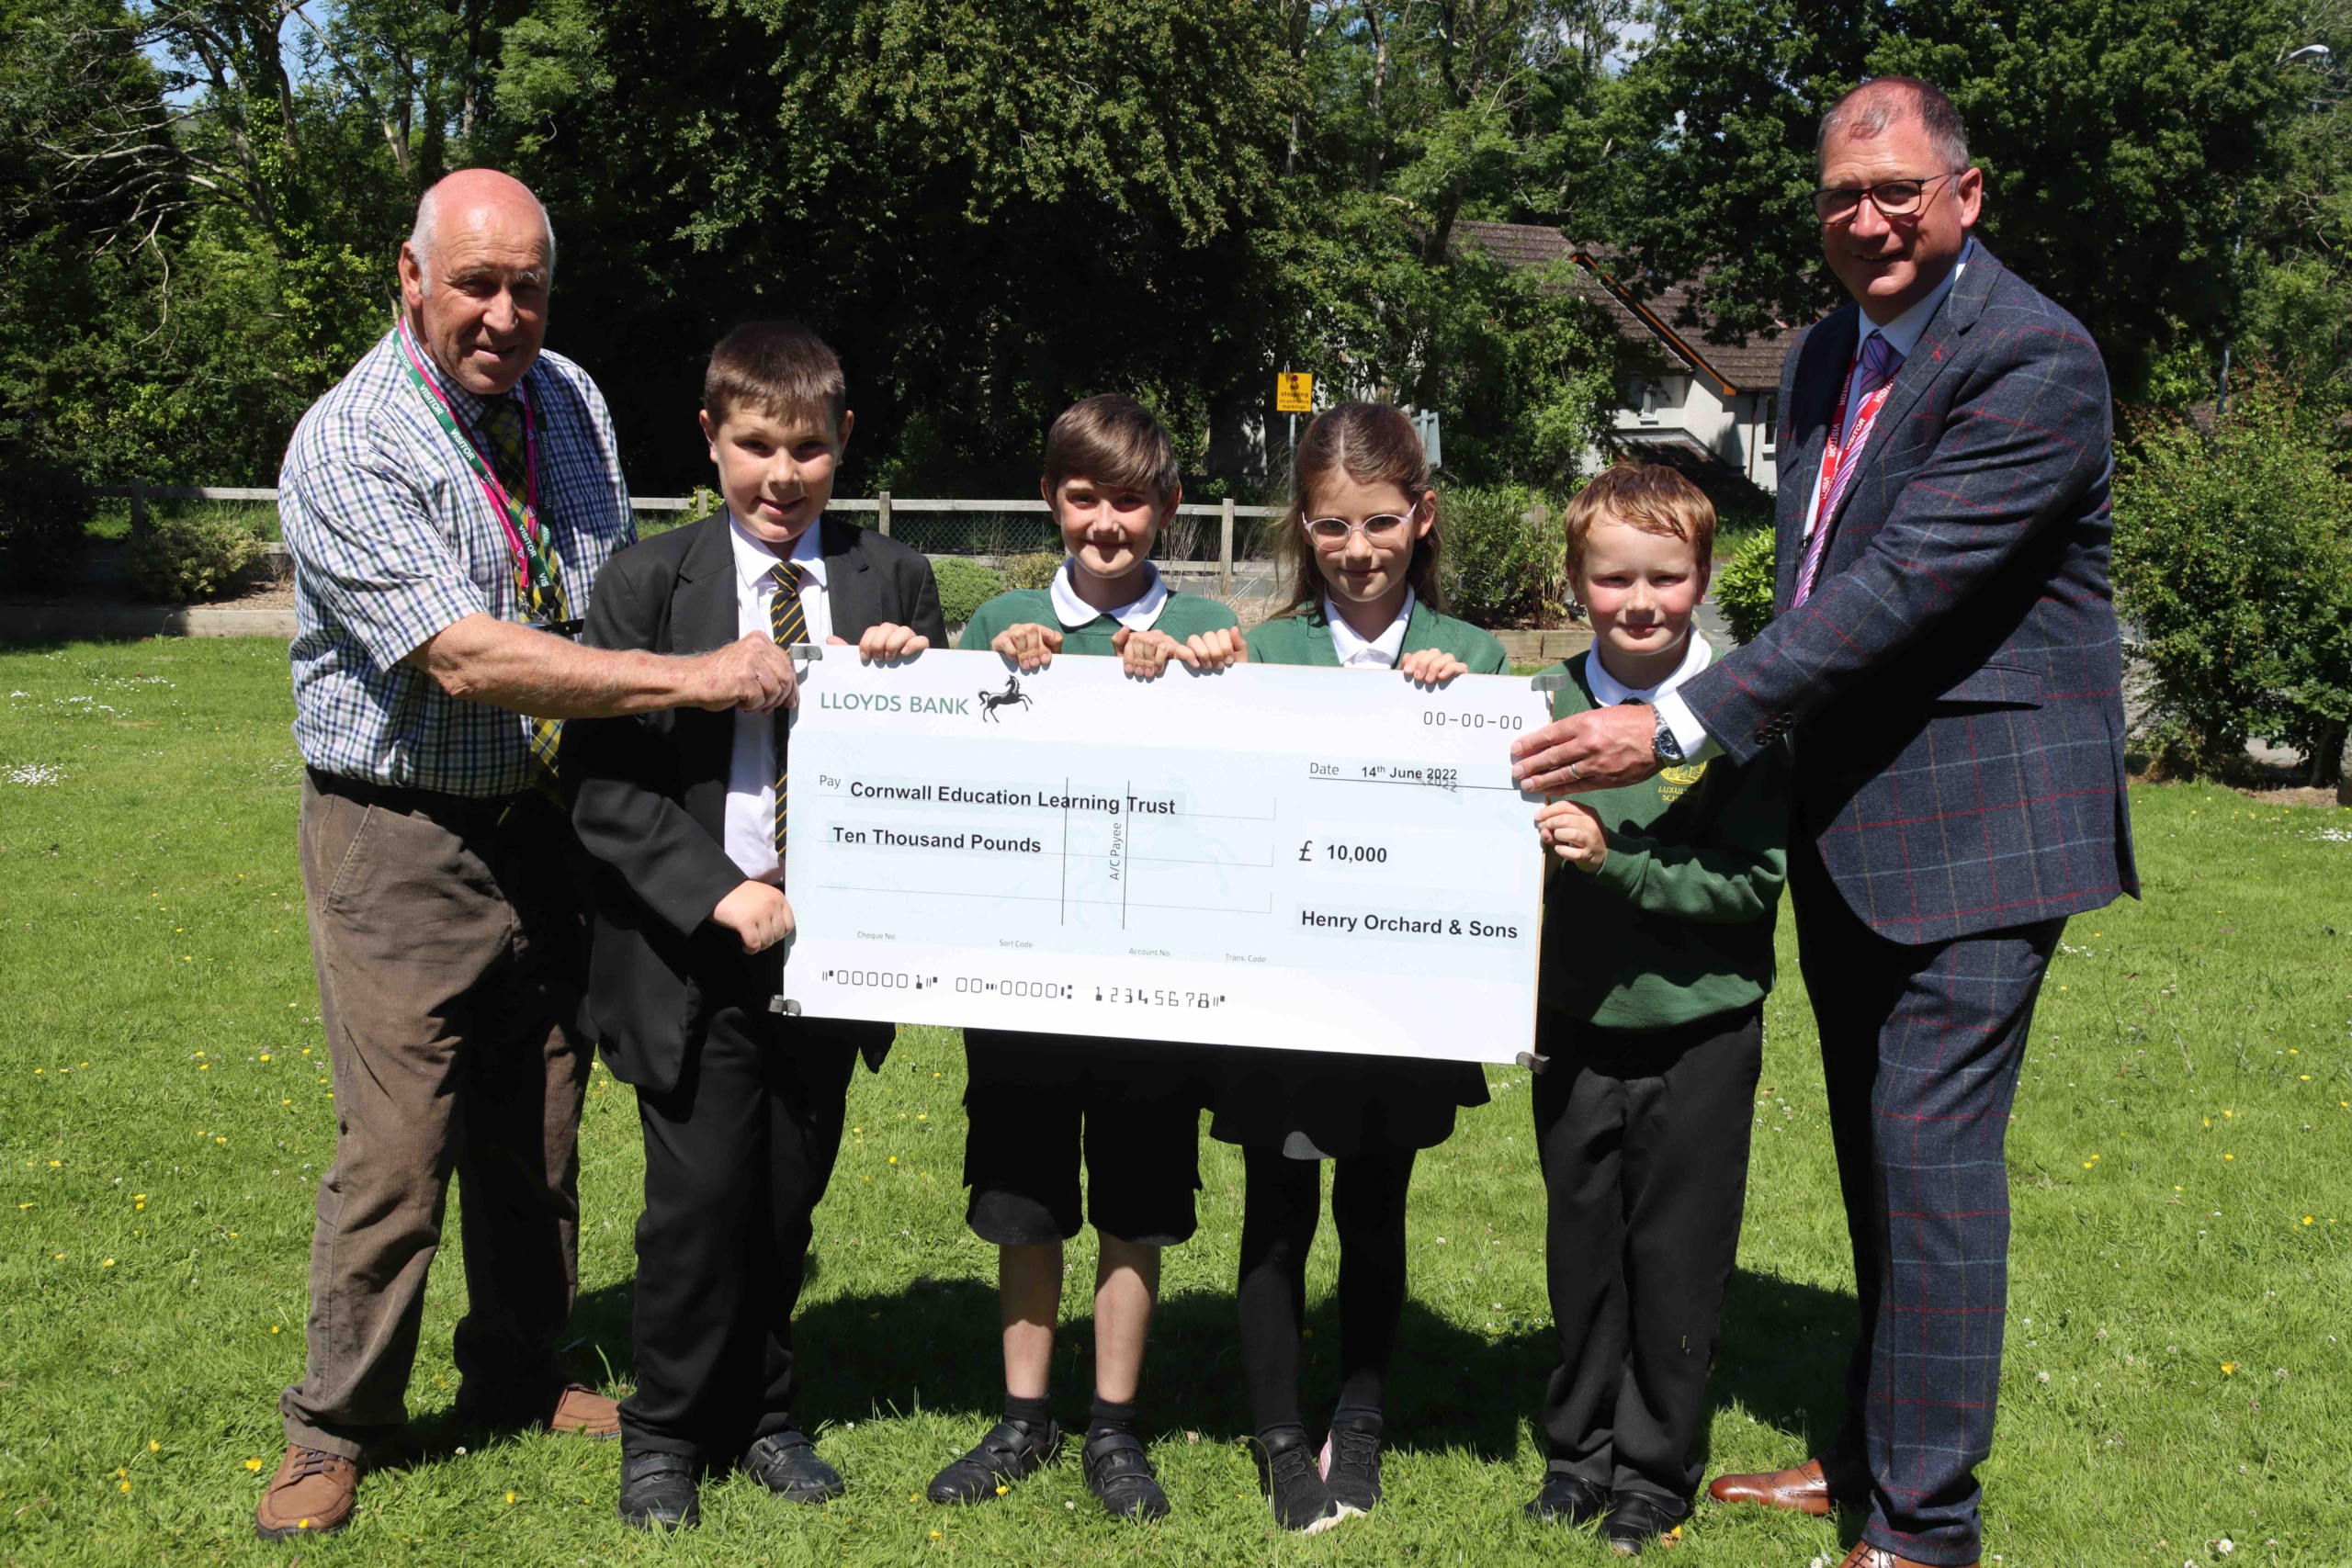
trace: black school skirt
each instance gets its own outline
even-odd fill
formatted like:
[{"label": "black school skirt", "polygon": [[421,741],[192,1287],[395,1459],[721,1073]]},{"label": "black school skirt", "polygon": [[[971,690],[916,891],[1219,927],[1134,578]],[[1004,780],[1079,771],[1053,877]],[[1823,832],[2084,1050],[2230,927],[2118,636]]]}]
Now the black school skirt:
[{"label": "black school skirt", "polygon": [[1212,1136],[1224,1143],[1282,1149],[1298,1157],[1345,1157],[1365,1152],[1416,1150],[1441,1145],[1453,1134],[1457,1109],[1487,1104],[1489,1097],[1482,1066],[1474,1063],[1237,1047],[1218,1051],[1211,1078]]}]

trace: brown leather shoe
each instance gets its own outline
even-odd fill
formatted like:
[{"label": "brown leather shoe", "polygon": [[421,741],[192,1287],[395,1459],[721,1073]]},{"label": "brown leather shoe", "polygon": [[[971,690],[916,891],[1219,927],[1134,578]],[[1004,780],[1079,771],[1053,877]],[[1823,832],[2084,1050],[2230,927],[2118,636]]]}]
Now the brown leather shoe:
[{"label": "brown leather shoe", "polygon": [[321,1450],[297,1445],[289,1447],[255,1509],[256,1530],[262,1540],[275,1541],[300,1536],[322,1535],[341,1529],[348,1523],[355,1507],[359,1469],[357,1461]]},{"label": "brown leather shoe", "polygon": [[582,1436],[599,1439],[616,1438],[621,1432],[616,1401],[581,1384],[566,1385],[547,1422],[549,1429],[557,1434]]},{"label": "brown leather shoe", "polygon": [[1867,1488],[1860,1483],[1849,1485],[1842,1474],[1834,1484],[1821,1459],[1809,1459],[1796,1468],[1770,1472],[1728,1473],[1718,1476],[1709,1488],[1709,1497],[1719,1503],[1748,1503],[1819,1517],[1827,1517],[1838,1504],[1853,1499]]},{"label": "brown leather shoe", "polygon": [[[1860,1540],[1841,1563],[1838,1568],[1928,1568],[1925,1565]],[[1980,1563],[1971,1562],[1965,1568],[1980,1568]]]}]

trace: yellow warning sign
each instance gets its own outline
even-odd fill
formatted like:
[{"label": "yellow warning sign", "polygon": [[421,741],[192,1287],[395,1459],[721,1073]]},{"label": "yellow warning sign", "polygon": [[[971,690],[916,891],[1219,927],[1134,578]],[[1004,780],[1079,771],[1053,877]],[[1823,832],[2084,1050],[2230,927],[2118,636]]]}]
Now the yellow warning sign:
[{"label": "yellow warning sign", "polygon": [[1277,375],[1277,411],[1287,413],[1310,412],[1313,409],[1314,377],[1311,373],[1295,372],[1282,372]]}]

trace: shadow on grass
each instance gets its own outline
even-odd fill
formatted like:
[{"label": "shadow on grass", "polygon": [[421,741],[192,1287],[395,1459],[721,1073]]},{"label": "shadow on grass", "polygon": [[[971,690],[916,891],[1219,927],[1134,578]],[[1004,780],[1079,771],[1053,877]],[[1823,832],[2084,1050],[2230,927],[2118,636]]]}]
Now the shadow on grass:
[{"label": "shadow on grass", "polygon": [[[795,1331],[804,1375],[798,1412],[808,1425],[924,1412],[958,1414],[981,1426],[1001,1412],[1002,1389],[996,1292],[983,1280],[915,1279],[900,1291],[840,1296],[804,1306]],[[1491,1337],[1466,1331],[1415,1301],[1407,1302],[1386,1396],[1392,1444],[1408,1449],[1464,1450],[1492,1463],[1516,1455],[1522,1424],[1536,1421],[1556,1348],[1546,1325]],[[1842,1376],[1858,1320],[1853,1295],[1742,1269],[1732,1279],[1710,1394],[1717,1408],[1736,1406],[1819,1452],[1835,1436],[1843,1406]],[[1152,1428],[1238,1438],[1254,1429],[1244,1384],[1234,1303],[1230,1292],[1193,1291],[1163,1299],[1155,1319],[1143,1401]],[[630,1321],[633,1280],[583,1294],[575,1312],[566,1355],[576,1374],[590,1381],[628,1380],[633,1369]],[[1311,1312],[1303,1396],[1310,1428],[1327,1416],[1336,1393],[1340,1329],[1335,1300],[1328,1292]],[[1091,1382],[1091,1314],[1066,1317],[1058,1334],[1054,1382],[1057,1410],[1066,1421],[1082,1420]],[[822,1260],[811,1258],[812,1285]]]},{"label": "shadow on grass", "polygon": [[1710,1397],[1717,1410],[1737,1406],[1759,1422],[1803,1440],[1804,1456],[1823,1453],[1837,1436],[1845,1405],[1843,1381],[1860,1324],[1857,1299],[1851,1291],[1834,1291],[1740,1268],[1736,1270],[1727,1289],[1721,1338],[1710,1382]]}]

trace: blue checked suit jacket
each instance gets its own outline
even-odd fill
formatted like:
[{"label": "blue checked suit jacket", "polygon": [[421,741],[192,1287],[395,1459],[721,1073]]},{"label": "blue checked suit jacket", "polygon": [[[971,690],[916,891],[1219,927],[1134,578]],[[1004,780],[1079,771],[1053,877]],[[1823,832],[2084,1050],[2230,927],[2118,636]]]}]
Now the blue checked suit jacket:
[{"label": "blue checked suit jacket", "polygon": [[1981,243],[1897,378],[1838,509],[1813,597],[1791,611],[1807,508],[1840,382],[1859,338],[1859,309],[1850,303],[1805,331],[1787,355],[1781,389],[1775,619],[1761,635],[1680,688],[1694,714],[1736,762],[1788,738],[1794,750],[1792,840],[1810,836],[1838,889],[1874,931],[1902,943],[1928,943],[2092,909],[2138,889],[2125,791],[2120,646],[2109,577],[2111,440],[2109,389],[2099,350],[2078,321],[2003,266]]}]

